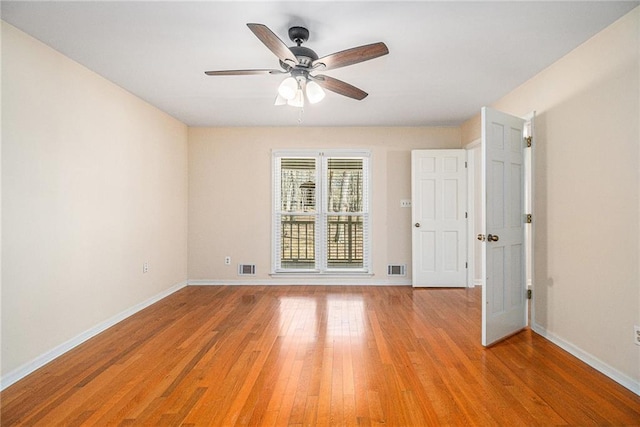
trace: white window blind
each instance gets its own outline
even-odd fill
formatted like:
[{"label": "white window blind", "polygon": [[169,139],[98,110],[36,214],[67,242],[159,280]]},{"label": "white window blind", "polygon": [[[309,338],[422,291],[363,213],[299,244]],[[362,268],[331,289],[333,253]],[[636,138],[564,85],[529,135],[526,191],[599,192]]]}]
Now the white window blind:
[{"label": "white window blind", "polygon": [[369,152],[343,150],[327,151],[276,151],[273,155],[273,245],[272,272],[303,272],[316,273],[361,272],[368,273],[370,269],[369,252],[370,241],[369,222]]}]

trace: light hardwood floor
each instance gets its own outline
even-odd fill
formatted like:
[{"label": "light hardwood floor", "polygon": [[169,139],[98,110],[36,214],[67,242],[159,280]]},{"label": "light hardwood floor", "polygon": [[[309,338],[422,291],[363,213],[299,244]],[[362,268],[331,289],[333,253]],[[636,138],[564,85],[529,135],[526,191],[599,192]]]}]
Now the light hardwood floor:
[{"label": "light hardwood floor", "polygon": [[485,350],[480,344],[480,289],[413,289],[408,287],[296,286],[187,287],[95,337],[0,393],[2,425],[213,425],[295,426],[364,425],[406,426],[445,425],[640,425],[640,398],[529,330]]}]

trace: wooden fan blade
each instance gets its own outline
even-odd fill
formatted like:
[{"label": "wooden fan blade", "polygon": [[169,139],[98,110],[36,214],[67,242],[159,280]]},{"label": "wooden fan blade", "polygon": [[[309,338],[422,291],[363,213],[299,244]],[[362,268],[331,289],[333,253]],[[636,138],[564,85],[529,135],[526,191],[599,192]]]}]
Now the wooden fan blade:
[{"label": "wooden fan blade", "polygon": [[298,59],[291,51],[284,42],[277,37],[269,28],[262,24],[248,23],[247,25],[263,44],[275,54],[281,61],[289,64],[290,65],[298,65]]},{"label": "wooden fan blade", "polygon": [[383,42],[378,42],[349,49],[328,55],[312,62],[312,69],[317,66],[324,65],[323,70],[334,69],[354,64],[376,58],[390,53],[387,47]]},{"label": "wooden fan blade", "polygon": [[315,76],[310,76],[315,82],[325,89],[357,100],[361,100],[368,96],[368,94],[360,89],[345,82],[328,76],[322,75]]},{"label": "wooden fan blade", "polygon": [[286,71],[274,69],[253,69],[251,70],[232,70],[210,71],[205,71],[205,74],[211,76],[222,76],[245,75],[273,74],[282,74],[286,73]]}]

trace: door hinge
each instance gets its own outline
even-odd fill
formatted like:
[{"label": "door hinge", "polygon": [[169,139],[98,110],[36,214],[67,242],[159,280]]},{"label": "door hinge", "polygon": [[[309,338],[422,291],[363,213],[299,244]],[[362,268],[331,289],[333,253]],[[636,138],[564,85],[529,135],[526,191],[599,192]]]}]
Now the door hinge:
[{"label": "door hinge", "polygon": [[465,212],[465,219],[468,218],[468,212]]},{"label": "door hinge", "polygon": [[464,163],[465,164],[465,168],[468,168],[468,164],[466,160]]},{"label": "door hinge", "polygon": [[532,223],[532,214],[526,214],[525,217],[525,223],[530,224]]},{"label": "door hinge", "polygon": [[528,148],[532,147],[532,136],[528,136],[524,138],[524,141],[526,145]]},{"label": "door hinge", "polygon": [[528,300],[532,299],[532,289],[528,289],[527,292],[527,299],[530,299]]},{"label": "door hinge", "polygon": [[465,268],[468,268],[468,262],[465,262]]}]

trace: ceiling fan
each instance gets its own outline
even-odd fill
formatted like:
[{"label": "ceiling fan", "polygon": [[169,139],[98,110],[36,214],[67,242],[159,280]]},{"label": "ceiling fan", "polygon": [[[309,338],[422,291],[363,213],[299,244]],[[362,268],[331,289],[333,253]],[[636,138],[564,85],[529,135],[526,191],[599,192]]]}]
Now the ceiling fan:
[{"label": "ceiling fan", "polygon": [[311,75],[312,72],[328,70],[339,68],[370,60],[389,53],[387,46],[381,42],[356,47],[321,57],[312,50],[301,45],[309,39],[309,30],[299,26],[290,27],[288,31],[288,37],[297,45],[289,47],[266,26],[262,24],[248,23],[247,25],[260,41],[278,57],[281,69],[260,69],[238,70],[206,71],[205,75],[214,76],[276,74],[287,74],[291,75],[280,84],[275,104],[303,107],[305,98],[311,103],[316,103],[322,100],[325,95],[323,88],[341,95],[358,100],[364,99],[368,94],[359,88],[340,80],[321,74]]}]

